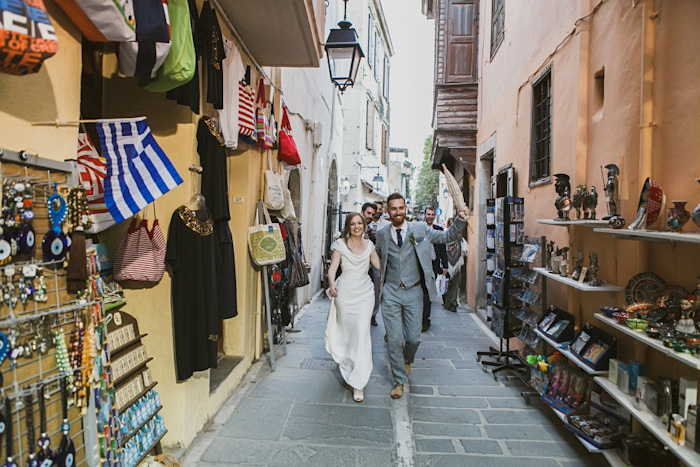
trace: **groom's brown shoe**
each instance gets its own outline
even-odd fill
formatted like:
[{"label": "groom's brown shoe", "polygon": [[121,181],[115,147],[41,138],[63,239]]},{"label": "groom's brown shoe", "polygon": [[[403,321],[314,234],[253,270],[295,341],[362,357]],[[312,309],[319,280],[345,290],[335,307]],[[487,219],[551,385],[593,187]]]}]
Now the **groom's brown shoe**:
[{"label": "groom's brown shoe", "polygon": [[403,393],[403,384],[397,383],[395,383],[394,387],[390,394],[392,399],[399,399],[402,397]]}]

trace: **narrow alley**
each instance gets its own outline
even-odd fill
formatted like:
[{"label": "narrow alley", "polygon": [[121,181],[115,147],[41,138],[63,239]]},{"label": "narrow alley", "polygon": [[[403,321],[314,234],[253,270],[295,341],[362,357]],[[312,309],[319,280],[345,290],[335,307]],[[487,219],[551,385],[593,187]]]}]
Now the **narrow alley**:
[{"label": "narrow alley", "polygon": [[279,357],[277,370],[272,373],[266,360],[259,361],[220,411],[197,437],[185,454],[180,453],[183,465],[203,467],[245,465],[288,466],[450,466],[454,465],[563,467],[602,465],[602,456],[588,453],[549,407],[534,400],[529,406],[520,396],[521,386],[514,383],[508,387],[482,371],[475,354],[493,343],[471,310],[460,307],[458,313],[450,313],[434,302],[431,329],[425,333],[409,378],[410,391],[401,399],[393,400],[388,396],[392,386],[382,324],[372,328],[374,369],[362,403],[355,403],[335,364],[325,350],[324,333],[329,300],[320,295],[305,310],[295,327],[302,332],[289,335],[288,355]]}]

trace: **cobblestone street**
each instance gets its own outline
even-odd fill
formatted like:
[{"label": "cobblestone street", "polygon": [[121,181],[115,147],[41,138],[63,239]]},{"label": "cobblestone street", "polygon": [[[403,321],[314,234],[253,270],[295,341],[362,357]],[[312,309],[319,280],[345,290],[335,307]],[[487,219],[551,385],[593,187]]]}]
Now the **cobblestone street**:
[{"label": "cobblestone street", "polygon": [[337,368],[324,349],[324,331],[329,299],[319,297],[308,306],[295,326],[302,332],[289,334],[288,355],[279,354],[277,371],[271,372],[266,360],[256,363],[237,390],[191,446],[183,458],[183,465],[200,467],[231,465],[313,466],[452,466],[475,465],[482,466],[555,467],[606,465],[602,456],[588,453],[548,407],[536,400],[529,406],[520,396],[521,386],[514,384],[508,387],[482,371],[475,353],[493,343],[471,310],[460,308],[457,314],[446,311],[437,303],[433,304],[431,329],[425,333],[409,378],[409,390],[400,401],[390,399],[391,380],[382,324],[372,328],[374,370],[361,404],[355,403]]}]

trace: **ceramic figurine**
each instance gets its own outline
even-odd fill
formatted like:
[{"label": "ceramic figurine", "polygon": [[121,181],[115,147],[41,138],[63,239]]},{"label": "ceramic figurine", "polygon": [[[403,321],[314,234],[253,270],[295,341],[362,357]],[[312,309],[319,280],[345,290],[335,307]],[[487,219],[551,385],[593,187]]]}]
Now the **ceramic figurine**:
[{"label": "ceramic figurine", "polygon": [[570,198],[571,188],[569,175],[563,174],[555,174],[556,179],[555,184],[555,189],[558,195],[555,201],[555,205],[558,215],[558,220],[563,221],[569,221],[569,212],[573,206]]},{"label": "ceramic figurine", "polygon": [[697,331],[693,318],[695,313],[694,307],[698,300],[696,295],[689,295],[680,301],[681,315],[680,319],[676,322],[675,330],[682,333],[695,334]]},{"label": "ceramic figurine", "polygon": [[606,203],[608,212],[607,216],[603,217],[603,220],[608,220],[618,215],[619,191],[619,178],[620,170],[618,166],[614,164],[609,164],[605,166],[608,171],[604,189],[606,197]]},{"label": "ceramic figurine", "polygon": [[598,278],[597,277],[597,273],[599,269],[598,262],[598,254],[593,252],[589,254],[589,260],[590,264],[589,271],[589,278],[588,285],[593,287],[600,286],[605,282]]},{"label": "ceramic figurine", "polygon": [[568,277],[568,255],[569,247],[564,247],[566,248],[561,249],[561,253],[559,267],[559,274],[564,277]]},{"label": "ceramic figurine", "polygon": [[[695,224],[699,227],[700,227],[700,204],[698,204],[694,209],[692,213],[692,219]],[[700,178],[699,178],[695,180],[700,183]]]},{"label": "ceramic figurine", "polygon": [[555,273],[556,274],[558,273],[560,269],[561,255],[561,249],[557,248],[556,249],[552,255],[551,260],[551,272]]},{"label": "ceramic figurine", "polygon": [[613,229],[621,229],[625,226],[626,222],[626,220],[619,215],[616,215],[609,218],[608,223],[609,227]]},{"label": "ceramic figurine", "polygon": [[547,270],[551,272],[553,271],[552,264],[552,259],[554,252],[554,241],[550,241],[550,242],[546,244],[546,251],[545,266]]},{"label": "ceramic figurine", "polygon": [[584,213],[583,215],[584,219],[596,219],[596,209],[598,201],[598,195],[594,186],[591,186],[590,192],[584,192],[582,196],[582,201],[584,209]]},{"label": "ceramic figurine", "polygon": [[576,211],[576,220],[581,219],[582,196],[586,189],[586,185],[578,185],[576,193],[572,196],[572,204]]},{"label": "ceramic figurine", "polygon": [[674,205],[669,211],[669,216],[666,222],[666,225],[671,232],[678,232],[682,231],[682,227],[687,223],[690,218],[690,213],[685,209],[685,205],[688,201],[672,201]]},{"label": "ceramic figurine", "polygon": [[578,247],[575,260],[575,266],[571,277],[575,280],[578,280],[583,267],[584,259],[582,251],[582,249]]}]

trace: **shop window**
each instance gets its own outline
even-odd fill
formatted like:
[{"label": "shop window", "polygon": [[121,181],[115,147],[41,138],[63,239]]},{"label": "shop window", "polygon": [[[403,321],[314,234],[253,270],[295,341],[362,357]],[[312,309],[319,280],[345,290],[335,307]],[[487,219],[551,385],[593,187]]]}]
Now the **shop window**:
[{"label": "shop window", "polygon": [[370,150],[375,150],[374,136],[374,132],[375,116],[376,110],[373,101],[368,99],[367,104],[367,110],[366,133],[366,148]]},{"label": "shop window", "polygon": [[492,0],[491,36],[491,58],[493,58],[504,39],[504,28],[505,6],[505,0]]},{"label": "shop window", "polygon": [[531,155],[530,182],[531,185],[549,181],[551,176],[551,68],[543,73],[533,84],[532,88],[533,92],[532,107],[532,132]]}]

